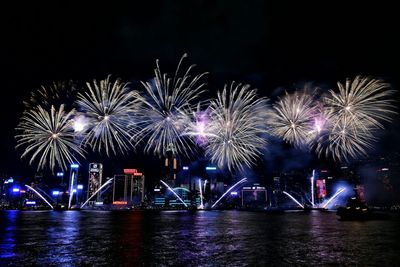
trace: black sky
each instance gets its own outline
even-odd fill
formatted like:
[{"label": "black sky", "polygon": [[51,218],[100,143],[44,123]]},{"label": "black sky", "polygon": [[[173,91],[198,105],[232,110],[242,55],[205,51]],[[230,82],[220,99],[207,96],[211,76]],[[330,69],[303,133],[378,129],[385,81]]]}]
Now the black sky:
[{"label": "black sky", "polygon": [[[140,1],[122,2],[109,0],[105,4],[94,2],[89,6],[84,6],[78,2],[64,1],[17,3],[1,8],[1,90],[2,102],[0,106],[3,117],[0,135],[0,174],[16,175],[27,165],[19,160],[19,155],[15,150],[14,130],[22,110],[22,102],[32,90],[52,81],[102,79],[109,73],[128,81],[146,80],[152,77],[155,59],[160,58],[162,69],[171,73],[182,54],[188,52],[190,63],[197,63],[199,71],[209,71],[209,89],[211,94],[232,79],[249,83],[258,89],[261,94],[269,96],[279,87],[291,88],[305,81],[312,81],[325,87],[334,86],[336,81],[360,74],[383,78],[399,89],[400,52],[399,33],[400,18],[394,4],[365,4],[353,5],[339,4],[335,1],[324,1],[323,5],[299,0],[296,4],[283,2],[278,5],[262,1]],[[397,140],[398,126],[397,120],[384,137],[394,150],[400,148]]]}]

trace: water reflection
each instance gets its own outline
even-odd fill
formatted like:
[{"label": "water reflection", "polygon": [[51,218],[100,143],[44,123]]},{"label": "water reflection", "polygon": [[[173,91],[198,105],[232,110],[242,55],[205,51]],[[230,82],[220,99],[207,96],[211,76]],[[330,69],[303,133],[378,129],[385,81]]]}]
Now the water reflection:
[{"label": "water reflection", "polygon": [[18,211],[9,211],[8,213],[7,211],[7,216],[1,216],[0,219],[0,241],[1,239],[0,248],[0,262],[4,260],[6,258],[11,258],[15,256],[14,250],[15,244],[16,219],[18,214]]},{"label": "water reflection", "polygon": [[338,221],[335,214],[316,212],[305,213],[269,214],[233,211],[163,212],[134,212],[130,211],[110,212],[105,211],[29,212],[8,211],[0,213],[0,246],[1,250],[0,265],[14,264],[19,266],[34,265],[77,266],[81,265],[110,266],[135,266],[139,265],[162,266],[176,265],[181,266],[222,266],[227,265],[243,266],[321,265],[372,265],[377,264],[392,265],[400,259],[398,255],[400,232],[398,226],[400,221],[398,216],[389,221],[343,222]]},{"label": "water reflection", "polygon": [[80,232],[84,231],[81,220],[81,213],[76,211],[66,211],[64,212],[53,212],[49,214],[51,222],[47,228],[46,235],[47,236],[44,244],[46,247],[46,256],[38,259],[38,264],[44,265],[50,261],[62,265],[77,263],[81,263],[82,259],[76,262],[75,259],[81,259],[80,251],[75,248],[82,248],[84,239],[80,238]]}]

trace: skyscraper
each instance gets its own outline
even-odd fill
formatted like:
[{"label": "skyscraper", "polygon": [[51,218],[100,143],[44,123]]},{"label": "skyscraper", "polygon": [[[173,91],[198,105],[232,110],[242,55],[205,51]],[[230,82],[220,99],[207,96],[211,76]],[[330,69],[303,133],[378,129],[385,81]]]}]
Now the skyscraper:
[{"label": "skyscraper", "polygon": [[[102,180],[103,166],[101,163],[90,163],[89,166],[89,175],[88,182],[87,199],[91,196],[100,188],[102,184]],[[96,198],[98,202],[100,198],[100,194],[98,194]]]}]

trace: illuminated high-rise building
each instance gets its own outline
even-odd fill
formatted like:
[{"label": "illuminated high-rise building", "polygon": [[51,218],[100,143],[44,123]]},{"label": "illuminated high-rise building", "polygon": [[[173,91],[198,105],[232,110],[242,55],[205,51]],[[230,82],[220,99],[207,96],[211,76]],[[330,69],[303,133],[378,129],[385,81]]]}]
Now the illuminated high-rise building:
[{"label": "illuminated high-rise building", "polygon": [[167,149],[166,155],[164,161],[164,172],[165,180],[175,183],[177,175],[178,162],[174,145],[170,144]]},{"label": "illuminated high-rise building", "polygon": [[124,205],[128,204],[127,191],[127,177],[124,175],[114,175],[113,184],[113,189],[112,202],[113,204]]},{"label": "illuminated high-rise building", "polygon": [[145,192],[145,178],[144,174],[139,172],[135,169],[124,169],[124,175],[115,175],[113,183],[113,204],[120,205],[125,205],[129,204],[134,205],[138,205],[144,202]]},{"label": "illuminated high-rise building", "polygon": [[[99,163],[90,163],[89,166],[89,174],[88,183],[87,198],[88,198],[94,194],[101,186],[102,185],[102,181],[103,165]],[[100,201],[100,194],[98,194],[96,199],[98,200],[96,201]]]},{"label": "illuminated high-rise building", "polygon": [[76,194],[77,190],[78,174],[79,169],[79,165],[77,164],[71,164],[70,167],[70,173],[68,189],[69,193],[68,208],[70,208],[72,204],[73,199],[73,195]]}]

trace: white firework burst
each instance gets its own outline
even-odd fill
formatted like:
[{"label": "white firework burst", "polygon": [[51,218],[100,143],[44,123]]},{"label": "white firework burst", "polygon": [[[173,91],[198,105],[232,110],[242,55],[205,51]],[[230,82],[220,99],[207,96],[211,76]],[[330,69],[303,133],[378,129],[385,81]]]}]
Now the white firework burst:
[{"label": "white firework burst", "polygon": [[377,79],[366,77],[357,76],[354,80],[347,79],[345,85],[338,82],[339,93],[330,89],[328,96],[324,98],[325,110],[327,111],[328,129],[320,138],[317,145],[317,152],[320,154],[324,153],[327,155],[331,154],[335,160],[343,160],[347,161],[356,157],[367,155],[368,150],[373,147],[372,143],[376,141],[375,135],[377,130],[384,128],[383,121],[391,121],[392,115],[396,114],[392,96],[394,93],[389,84]]},{"label": "white firework burst", "polygon": [[128,88],[126,83],[123,83],[119,80],[112,82],[109,75],[106,79],[99,82],[95,80],[91,83],[87,83],[87,92],[78,94],[77,104],[90,124],[86,127],[88,130],[84,132],[83,144],[88,145],[94,150],[100,153],[104,150],[108,157],[110,154],[125,153],[134,147],[130,142],[131,136],[135,133],[136,127],[133,114],[138,111],[140,95],[136,91],[132,91]]},{"label": "white firework burst", "polygon": [[284,97],[280,98],[277,103],[273,104],[273,109],[271,113],[271,119],[269,122],[272,134],[281,138],[287,142],[299,147],[309,146],[316,136],[321,130],[324,123],[323,116],[318,104],[314,99],[313,96],[304,92],[296,92],[291,94],[286,93]]},{"label": "white firework burst", "polygon": [[383,129],[384,127],[382,123],[384,121],[392,121],[392,114],[396,114],[393,98],[394,90],[391,89],[389,84],[381,80],[368,77],[357,76],[354,80],[347,79],[344,85],[339,82],[337,83],[339,92],[332,90],[329,91],[329,96],[324,98],[325,105],[327,110],[330,115],[329,119],[332,124],[339,123],[343,120],[348,120],[355,124],[356,128],[364,128],[368,130],[370,127],[374,127]]},{"label": "white firework burst", "polygon": [[[330,154],[334,160],[343,161],[348,161],[351,159],[357,158],[361,156],[367,156],[367,151],[373,148],[372,143],[377,140],[374,136],[375,131],[373,127],[367,131],[365,127],[359,128],[352,120],[355,118],[347,118],[328,126],[328,130],[319,137],[316,149],[319,155],[324,154],[328,158]],[[365,125],[369,125],[367,121],[364,121]]]},{"label": "white firework burst", "polygon": [[216,162],[220,168],[226,167],[230,172],[234,169],[242,169],[244,165],[251,166],[260,154],[266,143],[266,139],[262,137],[266,131],[266,127],[265,120],[268,115],[267,106],[267,99],[262,97],[257,96],[255,88],[251,90],[249,85],[236,84],[232,83],[230,88],[226,84],[222,92],[218,92],[218,98],[210,101],[210,115],[211,119],[208,128],[213,134],[208,137],[208,143],[205,153],[210,157],[212,162]]},{"label": "white firework burst", "polygon": [[74,132],[71,119],[74,114],[74,110],[66,113],[62,104],[57,111],[52,105],[50,112],[38,106],[34,109],[24,112],[16,130],[20,133],[16,135],[17,143],[17,147],[26,147],[21,157],[21,159],[30,155],[30,165],[38,161],[37,170],[41,170],[47,167],[54,171],[57,166],[66,171],[69,164],[77,161],[78,156],[84,157],[83,152],[79,146],[75,143],[74,136]]},{"label": "white firework burst", "polygon": [[145,140],[145,152],[151,152],[156,155],[162,156],[172,149],[174,153],[189,157],[192,152],[194,144],[189,137],[183,135],[185,128],[190,122],[190,115],[194,109],[194,102],[203,91],[204,83],[200,83],[201,78],[207,73],[203,73],[192,76],[191,72],[195,65],[191,65],[181,77],[180,74],[180,67],[183,60],[187,55],[185,54],[181,59],[179,63],[174,78],[169,78],[166,74],[162,74],[157,59],[155,73],[155,78],[150,82],[142,83],[145,89],[145,97],[140,99],[142,104],[139,113],[139,118],[141,129],[139,133],[133,138],[137,141],[141,141]]}]

